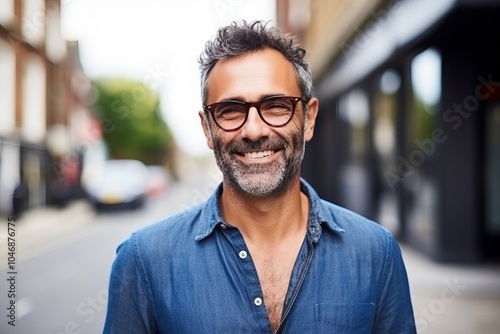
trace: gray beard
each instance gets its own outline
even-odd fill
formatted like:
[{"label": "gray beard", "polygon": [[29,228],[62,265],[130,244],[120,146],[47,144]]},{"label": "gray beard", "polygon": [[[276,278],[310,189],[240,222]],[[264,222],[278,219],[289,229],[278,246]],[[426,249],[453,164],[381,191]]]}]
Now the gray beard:
[{"label": "gray beard", "polygon": [[[263,197],[276,195],[285,192],[290,186],[292,181],[300,170],[305,151],[305,144],[303,131],[292,135],[290,144],[281,138],[273,139],[265,139],[254,142],[242,141],[235,143],[230,143],[225,149],[219,138],[212,137],[216,162],[224,177],[235,189],[244,194],[257,197]],[[280,146],[282,155],[279,159],[267,164],[258,164],[246,165],[237,160],[231,158],[230,152],[235,151],[244,151],[245,149],[262,150],[275,148]]]}]

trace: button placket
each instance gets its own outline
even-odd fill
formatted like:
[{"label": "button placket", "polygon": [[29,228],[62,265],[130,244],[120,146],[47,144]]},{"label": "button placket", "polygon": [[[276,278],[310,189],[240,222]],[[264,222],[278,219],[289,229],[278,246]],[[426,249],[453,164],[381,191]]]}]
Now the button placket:
[{"label": "button placket", "polygon": [[253,310],[255,318],[255,321],[259,322],[263,329],[267,329],[269,324],[268,316],[265,307],[262,307],[264,303],[262,292],[256,269],[242,235],[237,228],[228,228],[226,229],[220,229],[231,243],[233,247],[235,258],[242,271],[243,287],[246,291],[249,298],[248,301]]}]

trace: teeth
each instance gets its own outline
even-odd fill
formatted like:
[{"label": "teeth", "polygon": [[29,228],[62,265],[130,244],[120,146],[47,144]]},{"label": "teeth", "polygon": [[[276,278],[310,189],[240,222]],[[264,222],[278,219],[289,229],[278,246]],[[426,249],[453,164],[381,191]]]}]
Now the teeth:
[{"label": "teeth", "polygon": [[274,153],[274,151],[269,150],[267,151],[253,152],[245,153],[245,157],[253,159],[262,158],[266,157]]}]

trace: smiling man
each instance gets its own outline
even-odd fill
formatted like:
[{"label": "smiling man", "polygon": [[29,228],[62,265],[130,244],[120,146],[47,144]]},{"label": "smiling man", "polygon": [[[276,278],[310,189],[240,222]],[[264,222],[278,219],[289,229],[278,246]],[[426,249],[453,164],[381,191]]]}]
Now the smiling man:
[{"label": "smiling man", "polygon": [[406,274],[398,245],[389,232],[376,223],[321,199],[299,174],[306,142],[312,139],[318,108],[318,100],[312,96],[312,78],[302,47],[278,29],[259,22],[243,22],[220,28],[215,38],[208,42],[200,58],[203,108],[200,117],[208,145],[214,152],[217,163],[223,174],[223,182],[207,201],[136,232],[118,248],[110,280],[108,312],[103,333],[416,333]]}]

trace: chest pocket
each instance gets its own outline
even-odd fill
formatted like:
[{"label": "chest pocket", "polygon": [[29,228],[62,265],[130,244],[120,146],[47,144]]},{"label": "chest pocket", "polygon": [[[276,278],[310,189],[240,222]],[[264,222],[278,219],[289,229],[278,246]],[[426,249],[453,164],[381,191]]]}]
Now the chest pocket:
[{"label": "chest pocket", "polygon": [[371,333],[373,325],[375,310],[375,303],[359,303],[357,304],[319,304],[315,305],[315,333],[346,333],[353,334],[357,333],[362,334]]}]

